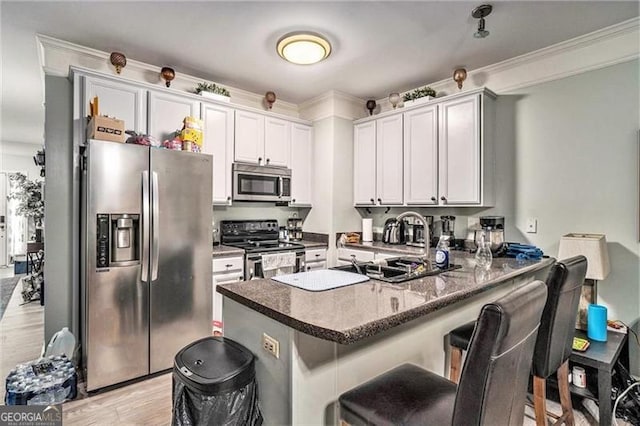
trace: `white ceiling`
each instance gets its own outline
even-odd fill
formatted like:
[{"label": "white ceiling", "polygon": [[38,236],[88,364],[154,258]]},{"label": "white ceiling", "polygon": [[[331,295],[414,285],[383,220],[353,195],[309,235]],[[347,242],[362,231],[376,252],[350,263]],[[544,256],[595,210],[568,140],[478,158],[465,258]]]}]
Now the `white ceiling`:
[{"label": "white ceiling", "polygon": [[[493,1],[494,11],[486,20],[486,27],[492,34],[486,39],[472,38],[478,22],[470,16],[472,9],[483,2],[450,1],[446,2],[154,2],[12,2],[3,0],[0,4],[2,40],[3,120],[2,140],[42,142],[42,126],[42,79],[36,52],[35,34],[39,33],[104,51],[122,51],[129,58],[156,65],[173,67],[176,71],[259,93],[272,90],[283,100],[299,103],[332,89],[343,91],[364,99],[385,97],[390,92],[403,91],[448,77],[457,66],[475,69],[593,31],[639,15],[639,3],[635,1],[521,1]],[[309,29],[326,35],[334,47],[331,56],[319,65],[299,66],[287,63],[277,56],[275,45],[279,37],[289,31]]]}]

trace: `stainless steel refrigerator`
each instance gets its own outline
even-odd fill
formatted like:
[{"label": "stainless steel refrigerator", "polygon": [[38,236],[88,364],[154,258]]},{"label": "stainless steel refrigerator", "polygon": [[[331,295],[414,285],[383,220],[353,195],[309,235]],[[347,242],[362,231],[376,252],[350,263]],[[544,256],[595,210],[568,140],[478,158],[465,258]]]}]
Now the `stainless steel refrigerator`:
[{"label": "stainless steel refrigerator", "polygon": [[211,333],[212,276],[211,271],[212,225],[212,157],[208,155],[152,148],[143,146],[91,140],[87,146],[83,163],[82,208],[82,284],[81,288],[82,348],[86,375],[87,391],[91,391],[171,368],[174,356],[185,345]]}]

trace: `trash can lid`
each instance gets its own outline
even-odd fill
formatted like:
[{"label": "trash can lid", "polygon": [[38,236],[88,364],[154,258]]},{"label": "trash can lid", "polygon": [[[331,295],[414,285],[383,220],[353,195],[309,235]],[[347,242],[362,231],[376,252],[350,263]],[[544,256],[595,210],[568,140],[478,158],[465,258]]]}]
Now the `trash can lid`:
[{"label": "trash can lid", "polygon": [[190,344],[183,348],[176,356],[174,362],[174,372],[189,385],[205,393],[217,393],[242,388],[251,382],[255,377],[254,356],[248,349],[231,339],[220,337],[206,337]]}]

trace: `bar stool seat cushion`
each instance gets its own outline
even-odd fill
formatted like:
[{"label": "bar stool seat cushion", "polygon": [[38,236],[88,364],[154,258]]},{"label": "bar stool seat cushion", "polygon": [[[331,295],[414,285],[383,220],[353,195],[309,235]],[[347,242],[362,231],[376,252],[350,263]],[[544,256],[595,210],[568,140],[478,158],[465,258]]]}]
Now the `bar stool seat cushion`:
[{"label": "bar stool seat cushion", "polygon": [[[404,364],[374,379],[343,394],[339,398],[342,419],[350,424],[401,425],[452,425],[454,403],[456,396],[456,384],[444,378],[412,364]],[[420,404],[415,403],[420,400]]]},{"label": "bar stool seat cushion", "polygon": [[450,345],[455,347],[466,351],[470,343],[471,339],[476,323],[476,321],[472,321],[456,328],[450,332],[449,337],[449,341]]}]

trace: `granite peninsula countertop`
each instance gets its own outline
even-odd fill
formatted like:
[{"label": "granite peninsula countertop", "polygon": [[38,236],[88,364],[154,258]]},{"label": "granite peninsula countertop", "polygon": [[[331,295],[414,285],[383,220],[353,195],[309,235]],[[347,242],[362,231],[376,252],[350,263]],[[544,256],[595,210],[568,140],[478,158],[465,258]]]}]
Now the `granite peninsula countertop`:
[{"label": "granite peninsula countertop", "polygon": [[328,248],[328,244],[324,242],[311,241],[305,240],[301,240],[296,242],[305,246],[305,249],[313,249]]},{"label": "granite peninsula countertop", "polygon": [[495,258],[489,270],[476,269],[473,255],[456,252],[455,263],[461,264],[463,268],[433,276],[417,279],[400,284],[391,284],[373,279],[363,283],[320,292],[313,292],[286,285],[270,279],[264,279],[219,285],[216,291],[233,300],[298,331],[323,339],[343,344],[350,344],[379,333],[464,300],[526,274],[544,280],[548,269],[555,260],[550,258],[539,261],[520,261],[510,258]]}]

